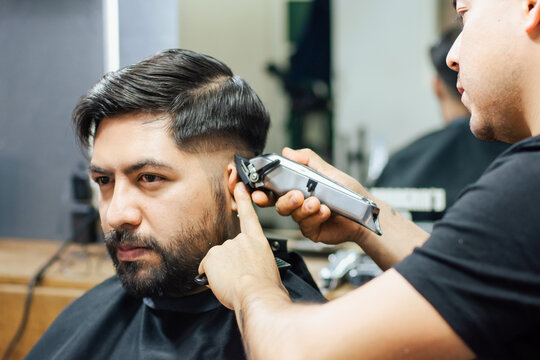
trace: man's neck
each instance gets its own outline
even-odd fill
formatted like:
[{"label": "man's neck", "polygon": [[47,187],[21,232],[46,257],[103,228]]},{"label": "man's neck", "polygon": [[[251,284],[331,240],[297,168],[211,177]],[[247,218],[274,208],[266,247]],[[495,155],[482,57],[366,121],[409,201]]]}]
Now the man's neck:
[{"label": "man's neck", "polygon": [[[536,64],[534,63],[526,69],[527,76],[520,89],[520,94],[523,123],[521,124],[515,124],[519,126],[527,127],[527,136],[535,136],[540,135],[540,103],[538,99],[540,95],[540,70]],[[536,40],[539,42],[537,45],[538,50],[529,56],[530,59],[540,59],[540,40]]]}]

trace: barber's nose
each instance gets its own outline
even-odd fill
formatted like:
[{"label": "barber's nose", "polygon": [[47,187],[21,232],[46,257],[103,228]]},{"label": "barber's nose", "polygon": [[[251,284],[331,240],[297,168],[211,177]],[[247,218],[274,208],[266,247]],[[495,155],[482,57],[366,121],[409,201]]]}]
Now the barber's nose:
[{"label": "barber's nose", "polygon": [[460,34],[455,41],[447,55],[446,62],[448,67],[453,70],[457,72],[459,72],[459,54],[461,43],[461,39],[462,35]]},{"label": "barber's nose", "polygon": [[136,195],[130,190],[129,186],[116,182],[113,194],[108,207],[106,215],[107,217],[107,224],[110,228],[117,229],[123,228],[126,229],[133,229],[140,225],[142,220],[142,215],[136,199]]}]

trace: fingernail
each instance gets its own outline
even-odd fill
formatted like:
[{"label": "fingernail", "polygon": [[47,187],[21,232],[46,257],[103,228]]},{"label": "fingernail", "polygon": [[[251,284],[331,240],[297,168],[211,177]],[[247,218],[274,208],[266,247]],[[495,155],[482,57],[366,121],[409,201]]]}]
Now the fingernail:
[{"label": "fingernail", "polygon": [[313,205],[311,200],[310,202],[309,200],[305,202],[305,206],[306,210],[311,211],[313,209]]},{"label": "fingernail", "polygon": [[291,195],[290,199],[289,200],[291,205],[296,206],[298,203],[294,195]]},{"label": "fingernail", "polygon": [[245,192],[245,187],[243,183],[239,182],[235,185],[235,190],[238,191]]}]

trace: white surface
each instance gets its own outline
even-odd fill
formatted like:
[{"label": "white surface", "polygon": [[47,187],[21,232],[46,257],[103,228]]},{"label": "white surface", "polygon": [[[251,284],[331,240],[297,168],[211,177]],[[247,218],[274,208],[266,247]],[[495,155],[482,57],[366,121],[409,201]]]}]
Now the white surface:
[{"label": "white surface", "polygon": [[[413,0],[409,1],[397,0],[382,1],[370,0],[333,0],[333,47],[335,118],[335,134],[343,139],[336,142],[336,153],[344,155],[347,144],[343,138],[354,137],[362,127],[367,130],[366,141],[376,138],[383,139],[389,149],[393,151],[432,129],[441,126],[441,119],[436,100],[431,88],[432,77],[434,73],[429,58],[428,47],[437,39],[437,2],[432,0]],[[337,159],[338,166],[346,166],[346,160]]]},{"label": "white surface", "polygon": [[118,0],[103,0],[103,26],[104,48],[104,69],[106,73],[112,71],[119,69],[120,59],[119,34],[119,9]]}]

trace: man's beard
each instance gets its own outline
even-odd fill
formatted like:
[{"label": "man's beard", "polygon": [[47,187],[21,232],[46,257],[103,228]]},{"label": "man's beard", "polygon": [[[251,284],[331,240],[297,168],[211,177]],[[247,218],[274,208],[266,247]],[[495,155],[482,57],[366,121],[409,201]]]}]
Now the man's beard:
[{"label": "man's beard", "polygon": [[[214,217],[208,210],[197,220],[183,226],[182,230],[162,244],[150,235],[138,234],[130,230],[112,230],[105,235],[105,242],[120,280],[125,290],[136,297],[169,296],[182,296],[190,293],[198,287],[194,280],[198,273],[199,264],[211,247],[223,243],[229,236],[229,219],[226,215],[224,194],[221,189],[215,193],[216,203]],[[117,257],[117,247],[121,244],[147,248],[160,258],[157,264],[144,261],[119,261]]]}]

